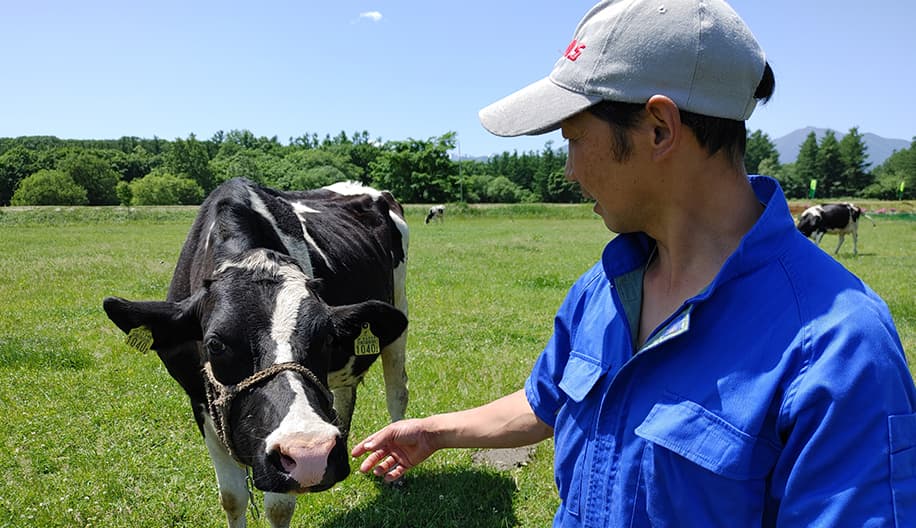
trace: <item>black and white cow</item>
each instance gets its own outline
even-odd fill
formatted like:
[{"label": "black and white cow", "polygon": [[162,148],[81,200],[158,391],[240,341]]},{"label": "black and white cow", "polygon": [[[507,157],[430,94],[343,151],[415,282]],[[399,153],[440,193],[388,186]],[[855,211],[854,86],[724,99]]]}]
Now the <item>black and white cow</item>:
[{"label": "black and white cow", "polygon": [[858,220],[860,216],[867,216],[862,209],[850,203],[834,203],[814,206],[807,209],[800,215],[797,224],[798,230],[807,237],[813,237],[814,242],[819,245],[824,233],[839,234],[839,240],[834,254],[837,254],[847,233],[852,235],[854,246],[854,255],[857,255],[857,234]]},{"label": "black and white cow", "polygon": [[434,205],[429,208],[428,213],[425,219],[425,223],[428,224],[433,220],[437,219],[444,222],[445,209],[445,205]]},{"label": "black and white cow", "polygon": [[390,194],[348,182],[306,192],[280,192],[237,178],[218,187],[205,200],[185,242],[165,301],[134,302],[109,296],[102,304],[110,319],[125,333],[144,332],[171,375],[187,393],[216,472],[221,502],[230,527],[245,527],[248,498],[247,471],[251,467],[254,485],[265,492],[265,513],[272,526],[289,526],[298,493],[326,490],[349,474],[349,458],[346,444],[359,381],[380,354],[391,420],[403,419],[408,399],[405,355],[407,302],[405,288],[408,231],[401,207]]}]

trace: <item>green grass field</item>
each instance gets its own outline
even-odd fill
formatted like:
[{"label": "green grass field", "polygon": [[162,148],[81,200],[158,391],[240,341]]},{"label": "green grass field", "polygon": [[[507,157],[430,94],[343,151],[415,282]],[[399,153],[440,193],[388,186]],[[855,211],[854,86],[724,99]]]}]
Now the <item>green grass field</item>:
[{"label": "green grass field", "polygon": [[[0,210],[0,406],[5,414],[0,423],[0,469],[0,527],[106,527],[224,527],[213,470],[193,422],[185,396],[155,355],[132,351],[101,310],[101,298],[112,294],[134,299],[163,299],[181,246],[194,215],[194,208],[141,209],[130,212],[117,208]],[[412,229],[408,283],[411,322],[408,346],[411,399],[408,415],[419,416],[481,404],[519,388],[552,329],[552,315],[575,278],[595,261],[610,235],[587,206],[527,206],[476,208],[450,214],[444,223],[424,226],[421,206],[407,208]],[[558,503],[552,477],[552,443],[540,444],[528,465],[504,472],[471,463],[471,450],[442,451],[409,474],[405,487],[395,490],[357,473],[326,493],[300,497],[294,527],[548,526]],[[912,367],[916,362],[916,222],[878,216],[876,229],[862,223],[858,257],[853,257],[850,240],[837,257],[889,302]],[[387,422],[380,365],[376,365],[361,388],[351,439],[361,438]],[[832,252],[836,238],[827,236],[822,246]],[[268,526],[264,517],[250,519],[250,526]]]}]

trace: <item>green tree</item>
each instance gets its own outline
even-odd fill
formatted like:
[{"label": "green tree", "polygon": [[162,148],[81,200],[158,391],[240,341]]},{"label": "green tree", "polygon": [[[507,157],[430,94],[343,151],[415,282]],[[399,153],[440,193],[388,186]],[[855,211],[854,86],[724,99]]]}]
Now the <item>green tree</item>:
[{"label": "green tree", "polygon": [[[787,163],[779,166],[778,171],[772,174],[765,172],[760,173],[772,176],[778,180],[787,198],[807,198],[809,191],[810,179],[803,179],[797,175],[797,163]],[[765,160],[761,164],[760,171],[766,170],[767,161]]]},{"label": "green tree", "polygon": [[20,145],[15,145],[4,152],[0,157],[0,206],[10,204],[10,200],[20,182],[31,174],[39,170],[38,161],[38,157],[34,151]]},{"label": "green tree", "polygon": [[450,132],[440,137],[427,140],[411,140],[386,143],[379,155],[370,165],[371,184],[377,188],[390,190],[399,201],[428,203],[454,200],[459,188],[456,174],[458,166],[448,158],[448,151],[455,148],[455,134]]},{"label": "green tree", "polygon": [[745,156],[745,166],[748,174],[763,174],[760,170],[760,164],[765,160],[770,160],[767,166],[770,171],[773,167],[772,163],[774,159],[778,167],[779,155],[775,145],[768,135],[757,129],[747,137]]},{"label": "green tree", "polygon": [[557,203],[579,203],[583,201],[584,197],[578,184],[567,179],[565,173],[565,169],[556,169],[548,176],[545,201]]},{"label": "green tree", "polygon": [[129,182],[122,180],[116,185],[116,193],[118,197],[119,203],[124,206],[130,206],[132,201],[132,195]]},{"label": "green tree", "polygon": [[281,181],[297,169],[281,157],[273,153],[267,153],[257,149],[247,149],[238,151],[226,158],[221,154],[210,162],[210,169],[216,183],[221,183],[237,177],[243,177],[262,184],[270,186],[285,188]]},{"label": "green tree", "polygon": [[534,186],[533,191],[538,200],[548,202],[562,202],[567,203],[580,201],[581,195],[577,185],[566,180],[565,175],[566,153],[561,151],[553,151],[552,142],[548,141],[545,145],[543,151],[535,158]]},{"label": "green tree", "polygon": [[177,139],[173,142],[167,155],[165,164],[166,172],[193,180],[206,192],[210,191],[216,186],[209,165],[210,160],[207,145],[197,140],[194,134],[190,134],[187,140]]},{"label": "green tree", "polygon": [[129,181],[146,176],[154,167],[154,158],[142,145],[138,144],[130,151],[126,153],[119,152],[115,152],[109,161],[112,167],[119,175],[120,180]]},{"label": "green tree", "polygon": [[310,168],[304,171],[297,171],[292,178],[288,179],[289,189],[296,190],[303,190],[320,188],[338,182],[350,180],[345,174],[335,167],[326,165]]},{"label": "green tree", "polygon": [[[494,177],[505,176],[518,186],[525,189],[538,190],[537,175],[540,162],[540,155],[534,152],[528,152],[520,154],[515,150],[511,153],[505,152],[499,155],[491,157],[488,164],[489,174]],[[543,175],[553,172],[548,169]]]},{"label": "green tree", "polygon": [[820,180],[820,175],[817,164],[818,154],[818,144],[815,132],[810,132],[800,147],[798,155],[795,164],[793,176],[804,185],[805,189],[807,190],[810,180]]},{"label": "green tree", "polygon": [[[344,180],[362,181],[360,177],[364,169],[352,163],[347,153],[339,149],[329,148],[306,150],[300,149],[291,152],[284,158],[290,167],[286,173],[280,177],[278,183],[284,189],[302,190],[314,188]],[[312,176],[305,177],[306,172]],[[331,178],[335,178],[331,181],[326,181]]]},{"label": "green tree", "polygon": [[520,201],[525,191],[505,176],[499,176],[492,179],[487,183],[484,197],[482,197],[485,201],[495,203],[516,203]]},{"label": "green tree", "polygon": [[864,142],[863,137],[859,132],[857,127],[852,127],[839,143],[840,154],[843,164],[843,177],[848,193],[854,195],[859,194],[866,188],[874,182],[874,175],[869,172],[867,147]]},{"label": "green tree", "polygon": [[75,182],[86,190],[89,205],[110,205],[118,203],[115,187],[118,181],[118,173],[111,167],[109,163],[93,152],[84,150],[77,150],[60,162],[58,168],[70,176]]},{"label": "green tree", "polygon": [[829,129],[819,143],[816,164],[819,180],[818,191],[822,196],[831,197],[836,197],[848,194],[847,185],[843,178],[844,174],[844,166],[835,132]]},{"label": "green tree", "polygon": [[154,135],[152,140],[149,140],[146,144],[145,148],[154,155],[159,155],[163,154],[168,144],[168,142]]},{"label": "green tree", "polygon": [[780,181],[782,174],[782,166],[778,160],[778,154],[765,158],[759,162],[756,172],[756,174],[770,176]]},{"label": "green tree", "polygon": [[88,203],[86,190],[80,186],[64,171],[43,169],[23,179],[19,184],[11,200],[11,205],[84,205]]},{"label": "green tree", "polygon": [[896,151],[874,170],[876,181],[866,189],[865,195],[870,198],[897,199],[901,182],[905,183],[902,199],[916,199],[916,137],[914,137],[909,148]]},{"label": "green tree", "polygon": [[123,136],[118,139],[118,148],[122,153],[127,154],[131,152],[136,148],[140,146],[140,138],[133,136]]},{"label": "green tree", "polygon": [[378,157],[381,151],[379,146],[383,144],[380,139],[370,140],[368,132],[364,131],[358,134],[354,134],[354,138],[351,146],[345,151],[351,164],[358,168],[358,172],[347,177],[351,178],[365,184],[369,183],[370,166]]},{"label": "green tree", "polygon": [[154,172],[144,177],[128,183],[131,197],[131,205],[196,205],[202,203],[204,196],[204,191],[200,185],[193,180],[162,172]]}]

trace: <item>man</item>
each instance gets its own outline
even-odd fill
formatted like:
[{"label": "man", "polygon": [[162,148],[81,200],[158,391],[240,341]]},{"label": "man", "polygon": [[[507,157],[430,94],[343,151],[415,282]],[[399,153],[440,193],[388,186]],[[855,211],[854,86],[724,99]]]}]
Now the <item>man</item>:
[{"label": "man", "polygon": [[391,424],[354,447],[353,456],[369,453],[360,468],[393,481],[437,450],[448,447],[511,447],[533,443],[554,435],[555,475],[561,502],[554,526],[916,526],[916,391],[888,308],[874,292],[797,232],[782,193],[774,179],[747,176],[743,164],[745,125],[758,100],[771,96],[775,82],[758,43],[738,15],[722,0],[624,0],[599,2],[581,21],[570,45],[549,76],[480,111],[483,125],[497,135],[535,134],[559,128],[569,143],[567,176],[581,185],[609,229],[620,234],[607,245],[600,261],[575,283],[556,315],[554,335],[537,360],[524,389],[478,408]]}]

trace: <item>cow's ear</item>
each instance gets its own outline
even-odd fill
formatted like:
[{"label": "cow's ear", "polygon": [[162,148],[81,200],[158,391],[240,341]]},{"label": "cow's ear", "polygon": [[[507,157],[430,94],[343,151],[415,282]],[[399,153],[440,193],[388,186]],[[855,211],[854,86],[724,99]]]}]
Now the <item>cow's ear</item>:
[{"label": "cow's ear", "polygon": [[174,346],[184,342],[202,339],[202,335],[197,306],[203,296],[199,293],[181,302],[155,301],[130,301],[116,297],[104,298],[103,307],[108,317],[126,334],[130,335],[132,330],[142,327],[149,329],[153,341],[146,346],[157,350]]},{"label": "cow's ear", "polygon": [[373,300],[351,305],[331,307],[331,318],[334,338],[343,341],[354,341],[360,334],[367,323],[370,330],[379,340],[380,347],[385,347],[399,337],[407,327],[407,317],[398,309],[387,303]]}]

